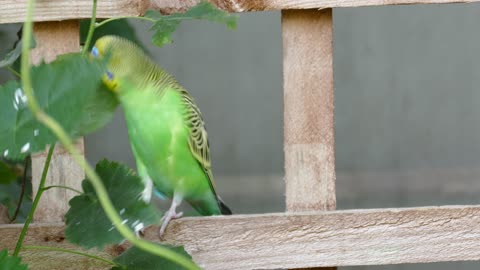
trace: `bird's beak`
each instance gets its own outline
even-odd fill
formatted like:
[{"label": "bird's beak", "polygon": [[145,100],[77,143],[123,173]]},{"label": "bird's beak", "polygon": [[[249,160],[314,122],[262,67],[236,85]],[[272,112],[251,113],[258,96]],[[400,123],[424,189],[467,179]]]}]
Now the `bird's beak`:
[{"label": "bird's beak", "polygon": [[117,86],[118,88],[117,82],[114,78],[114,74],[107,70],[103,76],[103,79],[102,79],[104,83],[110,91],[115,92],[117,92]]}]

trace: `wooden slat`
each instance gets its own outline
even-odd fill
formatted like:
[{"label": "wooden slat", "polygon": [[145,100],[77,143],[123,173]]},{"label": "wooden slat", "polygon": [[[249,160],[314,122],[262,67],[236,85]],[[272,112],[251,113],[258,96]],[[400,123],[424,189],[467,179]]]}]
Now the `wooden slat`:
[{"label": "wooden slat", "polygon": [[284,98],[284,120],[285,124],[284,137],[286,194],[287,211],[305,211],[335,209],[335,169],[334,146],[334,123],[332,26],[332,9],[322,10],[291,10],[282,12]]},{"label": "wooden slat", "polygon": [[[466,3],[477,2],[480,0],[255,0],[208,0],[219,7],[231,12],[241,12],[292,9],[319,9],[341,7],[375,6],[384,5],[417,4],[456,3]],[[170,13],[183,11],[199,2],[199,0],[106,0],[98,2],[98,18],[104,18],[120,16],[136,16],[142,14],[149,8],[160,10],[163,13]],[[89,18],[91,15],[92,0],[63,0],[47,1],[38,1],[34,21],[48,21]],[[12,23],[23,22],[25,17],[26,5],[27,0],[20,0],[16,1],[6,0],[0,0],[0,23]]]},{"label": "wooden slat", "polygon": [[[336,205],[335,186],[334,126],[333,61],[333,30],[332,9],[318,10],[282,10],[284,100],[284,117],[285,121],[284,136],[286,196],[286,207],[289,212],[324,210],[334,210]],[[326,270],[333,270],[337,268],[315,268]]]},{"label": "wooden slat", "polygon": [[[20,254],[22,261],[28,264],[30,270],[62,270],[66,269],[79,270],[94,270],[111,269],[106,264],[95,260],[72,254],[39,250],[23,250]],[[24,246],[33,245],[68,249],[87,252],[79,247],[69,243],[65,240],[63,224],[56,223],[54,224],[31,224],[24,241]],[[4,225],[0,226],[0,250],[6,248],[13,251],[16,242],[20,233],[22,224]],[[88,253],[110,259],[113,257],[108,252],[92,250]]]},{"label": "wooden slat", "polygon": [[[45,186],[58,185],[72,187],[81,191],[81,182],[85,177],[84,171],[74,160],[61,146],[57,145],[52,158],[48,174],[46,180]],[[53,188],[44,192],[35,212],[34,222],[60,222],[64,220],[64,215],[69,209],[68,201],[77,194],[72,191],[61,188]],[[32,159],[32,169],[33,175],[32,184],[35,192],[37,190],[40,178],[46,158],[46,151],[35,155]],[[80,139],[76,145],[77,149],[83,153],[84,149],[83,139]]]},{"label": "wooden slat", "polygon": [[36,42],[36,46],[32,51],[31,55],[33,64],[38,64],[42,59],[46,62],[51,62],[59,55],[74,52],[80,52],[79,27],[79,22],[76,20],[69,20],[71,21],[36,23],[34,25],[34,33]]},{"label": "wooden slat", "polygon": [[[480,206],[448,206],[442,207],[391,209],[381,209],[272,214],[227,216],[221,217],[183,218],[172,222],[164,237],[171,243],[185,246],[196,262],[206,269],[268,269],[301,268],[335,265],[339,266],[374,265],[455,261],[480,260]],[[26,239],[28,245],[60,245],[66,248],[81,249],[72,245],[66,244],[63,239],[62,225],[44,225],[34,224]],[[0,225],[0,249],[7,247],[12,248],[20,230],[20,225]],[[52,269],[63,269],[59,266],[79,267],[86,262],[75,256],[65,256],[57,263],[54,257],[51,259]],[[29,262],[32,258],[51,257],[53,253],[42,251],[29,252],[26,258]],[[148,228],[146,232],[146,238],[157,241],[158,237],[158,228]],[[109,254],[115,251],[111,248]]]},{"label": "wooden slat", "polygon": [[[447,207],[335,211],[316,213],[272,214],[268,215],[221,217],[212,217],[200,219],[180,219],[169,230],[166,238],[176,244],[184,245],[198,263],[208,269],[266,269],[303,268],[335,265],[340,266],[373,265],[469,260],[480,260],[480,207]],[[148,231],[147,236],[154,237],[155,231]]]},{"label": "wooden slat", "polygon": [[[53,1],[47,0],[37,1],[34,13],[34,21],[55,21],[73,19],[91,18],[92,6],[93,1],[89,0],[57,0]],[[104,1],[98,1],[97,17],[101,18],[123,16],[136,16],[142,14],[146,10],[148,6],[144,6],[144,1],[134,0],[108,0]],[[0,0],[0,23],[15,23],[24,21],[26,14],[27,0],[20,0],[16,1],[6,0]]]},{"label": "wooden slat", "polygon": [[[32,62],[37,65],[42,59],[47,62],[53,61],[57,55],[79,51],[79,21],[65,21],[63,22],[48,22],[36,23],[34,26],[34,33],[37,44],[36,48],[32,50]],[[83,170],[74,162],[73,158],[60,147],[58,145],[52,159],[49,171],[46,181],[46,186],[53,185],[58,185],[67,186],[80,189],[81,183],[85,176]],[[75,195],[73,192],[65,189],[54,188],[49,190],[44,193],[36,210],[35,215],[35,222],[59,222],[63,220],[63,216],[68,211],[69,207],[68,203],[69,199]],[[33,190],[36,191],[41,177],[46,157],[46,151],[32,156],[32,180]],[[83,138],[77,143],[77,147],[83,154]]]}]

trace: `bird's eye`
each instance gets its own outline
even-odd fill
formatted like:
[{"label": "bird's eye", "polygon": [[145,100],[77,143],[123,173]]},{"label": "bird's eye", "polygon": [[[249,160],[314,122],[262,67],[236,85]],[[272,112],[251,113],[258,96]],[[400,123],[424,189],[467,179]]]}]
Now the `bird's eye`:
[{"label": "bird's eye", "polygon": [[94,46],[91,51],[91,53],[94,57],[98,57],[99,56],[99,52],[97,47]]},{"label": "bird's eye", "polygon": [[110,71],[107,71],[106,73],[107,77],[110,81],[113,80],[114,76]]}]

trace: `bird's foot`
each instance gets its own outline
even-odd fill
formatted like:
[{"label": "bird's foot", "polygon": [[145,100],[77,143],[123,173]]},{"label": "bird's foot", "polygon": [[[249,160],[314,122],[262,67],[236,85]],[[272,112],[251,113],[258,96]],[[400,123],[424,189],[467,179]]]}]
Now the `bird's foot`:
[{"label": "bird's foot", "polygon": [[144,237],[145,233],[145,228],[141,228],[143,229],[137,230],[134,231],[137,238],[138,239],[140,239]]},{"label": "bird's foot", "polygon": [[162,238],[167,226],[172,219],[177,219],[182,217],[183,216],[183,212],[176,213],[175,209],[169,209],[164,215],[161,220],[162,224],[159,231],[159,237]]}]

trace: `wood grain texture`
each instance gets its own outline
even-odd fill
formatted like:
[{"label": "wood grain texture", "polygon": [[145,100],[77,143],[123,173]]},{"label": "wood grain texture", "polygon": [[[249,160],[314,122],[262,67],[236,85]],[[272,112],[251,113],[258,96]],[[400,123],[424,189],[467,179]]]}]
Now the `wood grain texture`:
[{"label": "wood grain texture", "polygon": [[[185,246],[196,262],[206,269],[274,269],[342,266],[437,262],[441,261],[480,260],[480,207],[472,206],[444,207],[358,210],[251,215],[223,217],[186,218],[177,220],[172,224],[165,237],[169,242]],[[156,239],[156,229],[150,229],[146,233],[147,238]]]},{"label": "wood grain texture", "polygon": [[[43,21],[56,21],[74,19],[91,18],[92,6],[93,1],[87,0],[53,0],[38,0],[36,4],[34,12],[34,21],[38,22]],[[146,1],[132,0],[108,0],[104,1],[98,1],[97,10],[97,17],[102,18],[124,16],[137,16],[142,14],[147,10],[149,6]],[[11,23],[24,22],[26,15],[27,0],[19,0],[15,1],[7,0],[0,0],[0,23]]]},{"label": "wood grain texture", "polygon": [[[285,121],[284,136],[286,196],[286,203],[287,211],[334,210],[336,205],[335,188],[334,128],[333,69],[333,30],[332,9],[320,10],[282,10],[282,21],[284,84],[284,113]],[[316,268],[314,269],[333,270],[337,268]]]},{"label": "wood grain texture", "polygon": [[[81,182],[85,177],[84,171],[74,160],[61,146],[57,145],[52,158],[48,174],[46,180],[45,186],[57,185],[66,186],[81,190]],[[61,188],[53,188],[44,192],[37,207],[34,218],[34,222],[60,222],[64,220],[64,214],[68,211],[69,207],[68,202],[73,196],[77,195],[75,192]],[[37,190],[44,165],[46,157],[46,151],[33,156],[32,161],[32,169],[33,177],[32,182],[34,191]],[[77,149],[83,153],[84,149],[83,139],[80,139],[76,145]]]},{"label": "wood grain texture", "polygon": [[36,46],[32,51],[31,55],[33,64],[36,65],[42,60],[46,62],[51,62],[59,55],[74,52],[80,52],[79,22],[76,20],[69,20],[71,21],[55,22],[34,23],[34,33],[36,42]]},{"label": "wood grain texture", "polygon": [[[171,222],[165,236],[166,240],[171,243],[185,246],[196,262],[206,269],[229,269],[233,270],[254,269],[273,269],[339,266],[374,265],[455,261],[480,260],[480,206],[447,206],[439,207],[335,211],[226,216],[220,217],[183,218]],[[94,269],[93,262],[77,256],[60,254],[42,251],[29,251],[25,258],[29,262],[35,260],[39,263],[35,269],[64,269],[65,265],[69,265],[70,269]],[[65,243],[62,223],[49,225],[33,224],[26,238],[27,245],[52,245],[74,249],[81,248]],[[0,225],[0,249],[7,248],[12,249],[21,229],[21,225]],[[146,230],[145,238],[158,242],[158,228],[151,227]],[[101,256],[109,256],[123,250],[119,246],[110,248],[105,252],[95,252]],[[82,264],[90,267],[81,268]]]},{"label": "wood grain texture", "polygon": [[[56,56],[67,53],[79,51],[79,21],[65,21],[63,22],[48,22],[36,23],[34,26],[34,33],[37,44],[36,48],[32,50],[32,60],[33,64],[37,64],[41,61],[50,62],[54,60]],[[85,177],[83,170],[76,164],[72,157],[59,146],[57,146],[51,161],[49,172],[46,179],[46,186],[55,185],[67,186],[81,190],[81,182]],[[56,222],[63,221],[64,214],[68,211],[68,200],[76,194],[66,189],[53,188],[43,193],[42,197],[36,210],[34,218],[34,222]],[[46,151],[32,156],[32,179],[33,191],[37,190],[42,173],[46,157]],[[83,139],[80,139],[77,144],[77,147],[83,154],[84,150]]]},{"label": "wood grain texture", "polygon": [[284,143],[285,159],[286,201],[287,211],[306,211],[334,209],[336,204],[335,193],[334,123],[333,71],[332,19],[332,9],[322,10],[294,10],[282,11],[283,59],[284,99]]},{"label": "wood grain texture", "polygon": [[[36,270],[62,270],[66,269],[79,270],[95,270],[110,269],[107,264],[91,259],[76,255],[66,253],[41,250],[27,250],[23,249],[20,254],[22,257],[22,262],[29,264],[29,269]],[[41,246],[46,246],[80,251],[89,253],[106,258],[111,259],[114,252],[110,248],[110,252],[94,250],[87,251],[75,245],[68,243],[64,235],[64,225],[59,223],[53,224],[37,224],[30,224],[29,230],[25,238],[24,246],[34,245]],[[21,230],[22,224],[0,225],[0,250],[5,248],[13,250]]]},{"label": "wood grain texture", "polygon": [[[232,12],[239,12],[292,9],[321,9],[339,7],[374,6],[385,5],[420,4],[455,3],[468,3],[477,2],[480,0],[208,0],[223,9]],[[201,1],[199,0],[105,0],[98,3],[97,18],[105,18],[123,16],[136,16],[144,14],[147,9],[152,8],[166,14],[183,11]],[[68,0],[41,0],[37,2],[34,19],[36,21],[55,21],[60,20],[89,18],[91,14],[92,1],[88,0],[78,0],[74,1]],[[12,23],[23,22],[26,14],[26,4],[27,0],[19,0],[15,1],[7,0],[0,0],[0,23]]]}]

